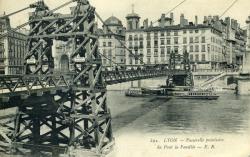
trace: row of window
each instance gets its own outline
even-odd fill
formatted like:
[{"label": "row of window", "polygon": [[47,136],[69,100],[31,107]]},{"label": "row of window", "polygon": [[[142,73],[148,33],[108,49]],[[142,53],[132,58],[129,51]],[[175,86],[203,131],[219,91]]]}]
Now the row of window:
[{"label": "row of window", "polygon": [[[166,54],[170,54],[172,51],[177,52],[178,52],[179,48],[180,47],[176,46],[172,49],[171,47],[167,47],[167,49]],[[161,48],[160,50],[161,56],[164,56],[165,54],[165,48]],[[147,56],[151,56],[152,55],[151,50],[152,49],[147,49]],[[154,49],[154,56],[158,56],[158,49]]]},{"label": "row of window", "polygon": [[103,47],[104,47],[108,46],[106,47],[112,47],[112,42],[103,42]]},{"label": "row of window", "polygon": [[222,40],[220,40],[214,37],[211,37],[211,41],[212,43],[216,43],[220,45],[224,44],[223,43]]},{"label": "row of window", "polygon": [[110,35],[104,35],[106,36],[102,36],[102,38],[107,39],[111,39],[113,37]]},{"label": "row of window", "polygon": [[25,48],[14,46],[12,46],[9,50],[9,58],[23,58],[24,57],[25,49]]},{"label": "row of window", "polygon": [[[202,55],[196,54],[189,54],[190,61],[193,62],[205,62],[207,61],[206,54],[200,54]],[[164,63],[168,62],[168,59],[164,57],[160,57],[160,59],[158,56],[154,56],[153,58],[150,56],[148,56],[147,59],[147,63],[150,64],[154,63],[156,64],[162,62],[160,63]],[[139,59],[129,58],[129,64],[140,64],[138,63],[142,64],[142,58]],[[212,55],[212,61],[218,61],[222,60],[222,58],[216,55]],[[153,59],[155,60],[152,60]]]},{"label": "row of window", "polygon": [[134,38],[133,35],[129,35],[128,40],[136,40],[134,41],[139,40],[143,40],[143,35],[141,34],[142,35],[137,36],[139,35],[134,35]]},{"label": "row of window", "polygon": [[[143,64],[143,58],[131,58],[130,56],[129,60],[129,64],[132,65],[133,65],[136,64],[134,65]],[[134,59],[134,64],[133,62]]]},{"label": "row of window", "polygon": [[13,75],[18,74],[22,74],[23,72],[23,67],[9,67],[8,70],[8,72],[5,71],[5,74]]},{"label": "row of window", "polygon": [[189,48],[189,52],[201,52],[199,51],[203,52],[206,52],[206,45],[201,45],[201,49],[200,50],[200,45],[190,45]]},{"label": "row of window", "polygon": [[211,57],[211,61],[219,62],[224,60],[225,59],[221,56],[215,55],[212,54]]},{"label": "row of window", "polygon": [[[190,54],[189,57],[191,62],[196,61],[194,62],[199,62],[200,60],[199,59],[199,55],[198,54],[192,55],[194,54]],[[201,61],[205,62],[206,60],[206,56],[207,55],[203,54],[201,56]]]},{"label": "row of window", "polygon": [[[112,56],[112,52],[114,51],[110,50],[106,51],[107,50],[103,50],[102,54],[105,56]],[[120,53],[115,55],[125,56],[125,51],[124,50],[120,50]],[[116,52],[117,54],[117,51]]]},{"label": "row of window", "polygon": [[[143,47],[143,41],[137,42],[138,41],[134,42],[134,47],[144,48]],[[132,48],[133,46],[133,42],[130,41],[129,44],[129,48]]]},{"label": "row of window", "polygon": [[[182,48],[182,51],[186,51],[187,50],[189,52],[201,52],[199,51],[203,52],[206,52],[206,45],[190,45],[189,47],[189,51],[188,50],[186,45],[185,44]],[[169,53],[170,55],[171,51],[178,52],[179,50],[179,46],[173,46],[175,47],[167,46],[166,49],[168,55]],[[165,47],[161,47],[160,49],[162,53],[165,52]],[[151,49],[149,47],[147,50],[147,54],[150,54],[151,53]],[[155,47],[154,52],[158,52],[158,48],[156,48]],[[208,46],[207,51],[210,52],[210,48]]]},{"label": "row of window", "polygon": [[[151,57],[147,57],[147,64],[151,64],[154,63],[156,64],[162,62],[160,63],[164,63],[168,62],[168,59],[164,58],[163,57],[159,58],[155,56],[153,59],[154,59],[153,61]],[[193,61],[198,62],[200,61],[205,62],[206,60],[206,55],[204,54],[201,55],[201,61],[198,54],[195,55],[191,54],[190,54],[189,59],[190,57],[190,61],[195,62]],[[137,59],[134,60],[135,61],[134,64],[139,64],[139,60]],[[133,64],[133,59],[131,57],[130,60],[129,64]]]},{"label": "row of window", "polygon": [[[151,58],[149,56],[147,59],[147,64],[152,64],[152,62]],[[160,58],[161,63],[165,63],[169,61],[164,58]],[[156,64],[160,63],[158,58],[154,58],[154,62],[153,63]]]},{"label": "row of window", "polygon": [[[206,49],[206,47],[205,43],[204,45],[189,45],[189,52],[210,52],[210,49],[213,53],[214,51],[217,52],[221,52],[224,50],[221,47],[212,45],[210,46],[209,44]],[[156,44],[157,46],[155,46],[155,51],[158,51],[158,42],[157,39],[154,44]],[[168,46],[165,48],[167,48],[167,52],[169,52],[170,54],[171,48],[172,47]],[[174,51],[178,51],[178,47],[180,46],[174,46]],[[183,50],[187,50],[187,45],[184,45],[183,48]],[[147,51],[149,51],[151,47],[152,46],[147,46]],[[133,47],[131,42],[129,45],[129,48],[132,48]],[[140,45],[141,48],[143,48],[143,45]],[[163,48],[163,51],[165,47],[161,47],[162,50]]]},{"label": "row of window", "polygon": [[21,41],[25,41],[27,37],[25,36],[27,35],[20,34],[18,33],[8,32],[8,35],[11,37],[8,39],[12,39],[16,40],[20,39]]},{"label": "row of window", "polygon": [[[177,44],[181,44],[179,43],[179,39],[178,37],[174,37],[172,41],[171,38],[163,39],[160,40],[160,45],[166,45]],[[205,36],[201,37],[201,40],[200,37],[190,37],[189,39],[189,43],[201,43],[199,42],[204,43],[206,43],[206,39]],[[187,44],[188,42],[187,37],[183,37],[182,43],[185,44]],[[159,43],[159,40],[154,40],[154,46],[157,47],[158,47]],[[147,47],[151,47],[151,41],[149,40],[147,40]]]},{"label": "row of window", "polygon": [[211,45],[211,51],[214,52],[223,53],[223,51],[224,49],[219,46]]},{"label": "row of window", "polygon": [[[153,33],[154,37],[158,37],[160,35],[161,37],[168,36],[172,36],[170,35],[177,36],[178,36],[181,31],[175,30],[166,30],[168,31],[155,32]],[[196,29],[195,30],[191,29],[192,30],[182,30],[183,35],[184,34],[187,34],[188,31],[190,34],[197,33],[202,32],[200,33],[205,33],[205,29],[200,30]],[[152,33],[150,32],[148,32],[147,35],[147,39],[150,38]]]},{"label": "row of window", "polygon": [[9,45],[12,45],[24,47],[26,46],[26,41],[24,40],[16,40],[18,39],[9,38],[8,41]]},{"label": "row of window", "polygon": [[[113,62],[111,60],[107,59],[102,59],[102,63],[105,65],[111,65]],[[120,63],[125,64],[126,63],[126,59],[120,59]],[[117,60],[114,62],[118,63]]]},{"label": "row of window", "polygon": [[11,59],[13,60],[9,60],[9,65],[11,66],[12,65],[16,66],[19,65],[17,66],[23,65],[23,60],[21,59],[16,59],[18,60]]}]

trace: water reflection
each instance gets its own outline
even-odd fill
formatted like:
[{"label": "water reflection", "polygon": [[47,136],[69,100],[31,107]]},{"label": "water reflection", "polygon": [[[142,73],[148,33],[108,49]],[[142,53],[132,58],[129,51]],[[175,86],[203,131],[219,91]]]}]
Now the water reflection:
[{"label": "water reflection", "polygon": [[[115,130],[123,129],[135,132],[149,133],[164,134],[175,133],[173,134],[184,133],[243,133],[249,131],[250,113],[250,97],[241,97],[229,94],[231,95],[223,95],[217,100],[212,101],[196,100],[189,100],[173,99],[166,102],[162,100],[152,101],[145,99],[134,99],[128,105],[133,105],[133,103],[138,104],[134,107],[126,110],[113,118],[113,125],[115,128]],[[117,93],[110,93],[112,99],[108,102],[112,104],[113,99],[118,98]],[[123,101],[129,100],[131,98],[124,98],[121,102],[115,100],[117,105],[125,103]],[[116,112],[114,109],[112,112]]]}]

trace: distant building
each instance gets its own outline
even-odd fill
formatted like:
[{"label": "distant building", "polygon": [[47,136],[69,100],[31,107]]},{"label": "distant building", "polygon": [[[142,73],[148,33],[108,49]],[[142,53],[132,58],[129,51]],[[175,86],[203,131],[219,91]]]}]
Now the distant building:
[{"label": "distant building", "polygon": [[[157,26],[149,25],[147,18],[143,23],[143,27],[137,27],[133,29],[128,28],[126,32],[126,46],[134,53],[136,57],[127,52],[126,55],[126,64],[131,65],[139,65],[143,62],[149,64],[168,64],[169,57],[171,52],[182,54],[185,50],[189,53],[189,57],[191,61],[192,67],[195,70],[202,69],[222,69],[227,67],[230,65],[238,66],[242,65],[242,61],[245,50],[246,34],[238,25],[236,21],[234,20],[228,23],[222,20],[220,20],[218,16],[213,17],[209,16],[204,18],[204,24],[198,24],[198,17],[195,15],[195,22],[188,22],[182,13],[180,19],[180,24],[174,26],[174,16],[171,12],[170,17],[166,17],[164,13],[158,21],[159,25]],[[134,15],[134,21],[139,18]],[[132,16],[129,20],[131,21]]]},{"label": "distant building", "polygon": [[114,16],[111,16],[106,20],[104,26],[103,24],[103,29],[99,29],[98,31],[99,41],[99,50],[102,55],[102,61],[104,66],[111,66],[111,67],[115,64],[124,65],[126,61],[125,54],[125,47],[124,49],[125,41],[125,29],[122,24],[122,23],[119,19]]},{"label": "distant building", "polygon": [[247,25],[247,41],[246,48],[247,52],[249,52],[250,54],[250,16],[249,16],[246,21]]},{"label": "distant building", "polygon": [[139,29],[140,27],[140,19],[141,17],[137,14],[134,12],[134,5],[132,8],[132,13],[127,15],[126,17],[127,23],[127,30],[132,30]]},{"label": "distant building", "polygon": [[244,57],[243,72],[246,73],[250,73],[250,63],[249,65],[250,61],[250,16],[249,16],[246,21],[247,25],[247,40],[246,49],[246,53]]},{"label": "distant building", "polygon": [[71,70],[70,59],[71,55],[73,51],[72,42],[67,42],[56,40],[54,40],[53,43],[52,51],[52,55],[54,59],[54,72],[67,72]]},{"label": "distant building", "polygon": [[0,42],[0,74],[10,75],[23,74],[24,72],[24,58],[26,51],[26,47],[27,31],[24,29],[18,32],[19,31],[12,31],[11,29],[10,22],[9,18],[1,18],[0,21],[0,33],[3,34],[8,33],[8,35],[1,37]]},{"label": "distant building", "polygon": [[226,62],[228,66],[235,67],[241,67],[243,63],[243,57],[245,53],[246,49],[246,38],[247,38],[246,34],[246,30],[244,30],[241,28],[240,27],[237,21],[238,20],[231,19],[231,21],[229,17],[226,17],[224,21],[222,20],[218,20],[219,19],[218,16],[214,16],[213,18],[211,16],[207,18],[210,19],[216,19],[216,20],[212,20],[212,26],[216,28],[221,31],[223,36],[226,52]]}]

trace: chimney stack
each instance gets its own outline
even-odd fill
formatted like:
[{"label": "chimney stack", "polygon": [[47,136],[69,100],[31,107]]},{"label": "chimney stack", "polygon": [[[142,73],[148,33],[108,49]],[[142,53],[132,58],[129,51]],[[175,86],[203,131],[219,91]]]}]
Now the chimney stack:
[{"label": "chimney stack", "polygon": [[147,29],[149,25],[149,23],[148,19],[149,18],[145,19],[143,23],[144,29]]},{"label": "chimney stack", "polygon": [[170,17],[172,20],[172,24],[174,24],[174,16],[173,12],[170,13]]},{"label": "chimney stack", "polygon": [[165,27],[166,20],[164,19],[166,19],[166,15],[164,14],[162,14],[159,22],[159,26],[163,28],[164,27]]},{"label": "chimney stack", "polygon": [[180,19],[180,25],[182,28],[185,24],[185,19],[184,14],[181,14]]},{"label": "chimney stack", "polygon": [[226,17],[225,20],[226,25],[227,23],[227,26],[230,26],[230,17]]},{"label": "chimney stack", "polygon": [[231,19],[231,28],[234,29],[235,29],[235,20],[233,19]]},{"label": "chimney stack", "polygon": [[196,14],[195,19],[195,26],[199,25],[198,24],[198,16]]},{"label": "chimney stack", "polygon": [[164,14],[162,14],[161,17],[161,21],[165,21],[165,19],[166,15]]},{"label": "chimney stack", "polygon": [[207,16],[204,16],[204,20],[203,23],[205,24],[209,23],[208,22]]}]

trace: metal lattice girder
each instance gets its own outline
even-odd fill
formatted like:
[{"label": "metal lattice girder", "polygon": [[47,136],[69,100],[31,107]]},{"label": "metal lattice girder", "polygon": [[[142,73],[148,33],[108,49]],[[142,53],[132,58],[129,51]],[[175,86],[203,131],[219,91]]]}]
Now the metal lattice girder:
[{"label": "metal lattice girder", "polygon": [[[105,79],[105,83],[109,85],[126,82],[138,80],[153,78],[158,77],[167,76],[171,74],[171,70],[167,69],[157,68],[147,68],[143,69],[137,69],[114,71],[105,71],[103,72],[103,76]],[[177,75],[185,75],[186,73],[185,71],[181,70],[175,70],[174,74]]]},{"label": "metal lattice girder", "polygon": [[[91,89],[87,82],[80,82],[79,80],[88,80],[89,71],[93,68],[90,64],[87,64],[83,70],[75,65],[77,73],[54,74],[40,75],[30,75],[4,76],[0,76],[0,109],[14,107],[20,105],[20,102],[34,95],[45,93],[57,94],[56,92],[69,90],[71,88],[77,90],[89,90]],[[161,67],[153,67],[147,68],[145,67],[136,69],[116,70],[108,71],[100,68],[95,70],[97,75],[93,79],[93,84],[91,84],[96,86],[93,91],[98,90],[104,90],[106,86],[98,84],[98,82],[100,75],[106,85],[109,85],[126,82],[137,80],[152,78],[173,75],[187,75],[187,71],[183,70],[176,70],[173,72],[169,69],[159,66]]]},{"label": "metal lattice girder", "polygon": [[25,76],[19,75],[15,76],[11,75],[12,76],[0,76],[0,97],[4,96],[9,95],[9,96],[19,94],[30,94],[38,90],[45,91],[53,89],[58,89],[64,87],[69,88],[70,83],[72,75],[23,75]]},{"label": "metal lattice girder", "polygon": [[[16,103],[19,109],[16,117],[15,126],[15,131],[13,137],[13,141],[16,150],[21,151],[19,146],[22,145],[23,152],[30,152],[34,155],[38,155],[44,152],[50,152],[53,156],[57,156],[60,151],[55,152],[47,147],[57,148],[56,147],[64,149],[69,147],[80,148],[91,150],[95,150],[96,153],[102,153],[113,141],[111,125],[111,115],[106,103],[107,96],[105,83],[102,74],[102,66],[101,59],[98,52],[98,38],[95,34],[95,21],[94,8],[90,6],[88,0],[76,0],[77,4],[72,11],[70,15],[55,14],[51,14],[48,8],[42,2],[30,16],[30,31],[27,43],[27,53],[25,59],[26,75],[13,77],[0,77],[0,85],[2,90],[1,99],[1,103],[9,105]],[[71,62],[74,68],[72,74],[66,75],[56,75],[53,73],[54,67],[54,61],[52,55],[52,46],[57,41],[61,41],[68,42],[72,47]],[[75,59],[81,57],[82,61],[75,62]]]},{"label": "metal lattice girder", "polygon": [[[95,23],[95,9],[91,6],[87,0],[75,0],[77,4],[68,15],[58,14],[53,14],[42,1],[36,6],[36,10],[30,15],[30,31],[27,42],[27,52],[25,58],[25,69],[26,74],[22,76],[0,76],[0,85],[1,89],[0,100],[0,109],[12,107],[17,107],[18,109],[15,119],[11,123],[13,127],[11,135],[6,136],[2,134],[3,138],[0,141],[9,141],[11,138],[12,145],[17,152],[30,153],[35,156],[40,156],[43,152],[49,153],[53,156],[59,156],[59,154],[67,152],[72,153],[72,148],[76,149],[93,151],[98,154],[102,153],[113,144],[113,140],[111,122],[111,115],[107,105],[107,92],[106,85],[136,80],[169,75],[185,74],[187,71],[169,69],[159,66],[134,70],[130,69],[115,71],[107,71],[103,70],[100,54],[98,52],[98,38],[95,34],[96,30]],[[65,42],[72,47],[70,61],[73,66],[72,72],[68,74],[54,74],[54,60],[52,56],[52,47],[57,41],[61,41]]]},{"label": "metal lattice girder", "polygon": [[169,62],[169,66],[170,72],[168,76],[166,83],[167,83],[167,86],[172,86],[174,82],[171,81],[175,80],[172,78],[177,75],[178,77],[178,74],[176,74],[176,68],[177,64],[179,67],[180,65],[184,67],[180,68],[184,71],[185,71],[185,74],[180,77],[183,77],[184,79],[184,86],[188,86],[192,87],[193,85],[193,78],[190,65],[189,55],[186,50],[182,55],[177,53],[172,52],[170,55]]}]

